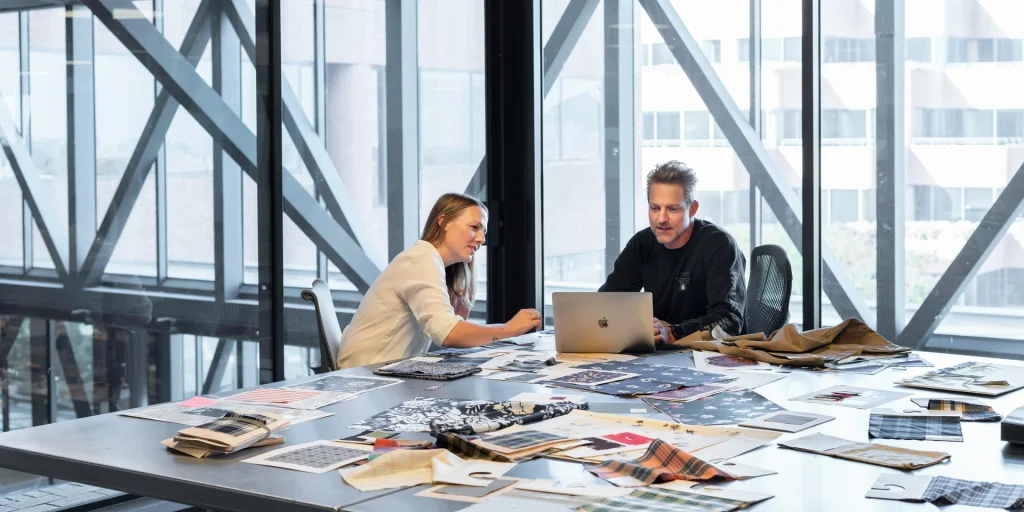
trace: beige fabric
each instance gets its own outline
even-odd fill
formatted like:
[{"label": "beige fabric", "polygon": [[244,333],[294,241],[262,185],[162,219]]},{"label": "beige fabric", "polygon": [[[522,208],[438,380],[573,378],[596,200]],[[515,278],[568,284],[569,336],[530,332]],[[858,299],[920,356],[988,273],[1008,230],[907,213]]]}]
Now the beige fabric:
[{"label": "beige fabric", "polygon": [[783,447],[850,460],[897,469],[910,470],[918,469],[940,463],[949,459],[951,455],[947,453],[915,450],[875,443],[866,443],[851,441],[821,434],[814,434],[778,444]]},{"label": "beige fabric", "polygon": [[910,352],[911,348],[901,347],[890,342],[859,320],[851,318],[831,327],[799,332],[794,324],[788,324],[767,336],[759,333],[732,337],[716,327],[713,331],[699,331],[675,342],[675,345],[708,351],[715,351],[725,354],[775,364],[786,364],[800,366],[825,366],[825,362],[853,356],[866,356],[889,355]]}]

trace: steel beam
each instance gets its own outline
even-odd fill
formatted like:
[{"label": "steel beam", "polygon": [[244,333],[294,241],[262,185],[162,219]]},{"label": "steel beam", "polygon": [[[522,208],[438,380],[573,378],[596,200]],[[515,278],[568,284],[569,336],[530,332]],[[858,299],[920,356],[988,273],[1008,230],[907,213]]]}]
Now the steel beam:
[{"label": "steel beam", "polygon": [[[243,281],[243,178],[240,166],[224,151],[219,142],[215,138],[213,150],[214,213],[215,297],[219,302],[236,298]],[[213,88],[236,116],[240,117],[242,105],[241,62],[240,42],[227,18],[219,9],[214,9],[215,16],[211,23]]]},{"label": "steel beam", "polygon": [[906,308],[905,297],[905,164],[904,114],[905,102],[905,42],[904,37],[905,7],[904,0],[876,0],[875,5],[877,111],[875,132],[876,144],[876,227],[877,331],[889,340],[897,340],[904,325]]},{"label": "steel beam", "polygon": [[47,320],[40,318],[29,318],[30,383],[32,420],[32,426],[48,424],[53,421],[52,407],[53,403],[52,396],[51,357],[49,329]]},{"label": "steel beam", "polygon": [[[378,255],[361,223],[350,194],[325,148],[324,143],[305,115],[300,101],[288,83],[284,81],[282,85],[283,119],[285,127],[306,167],[313,179],[325,192],[322,196],[326,201],[327,209],[335,219],[350,236],[357,241],[363,252],[379,269],[387,263]],[[252,62],[256,62],[253,17],[245,0],[232,0],[223,4],[224,11],[233,25],[243,48],[248,54]]]},{"label": "steel beam", "polygon": [[915,314],[897,339],[898,344],[915,348],[919,347],[930,338],[955,301],[977,274],[982,265],[1014,221],[1024,210],[1024,164],[1016,172],[1000,195],[982,219],[963,247],[940,278]]},{"label": "steel beam", "polygon": [[257,344],[249,341],[238,340],[236,343],[236,358],[237,376],[236,387],[240,389],[252,387],[259,385],[259,378],[258,365],[253,363],[257,361]]},{"label": "steel beam", "polygon": [[77,417],[84,418],[92,415],[92,410],[89,404],[89,400],[84,388],[84,384],[79,367],[67,330],[67,322],[60,322],[55,340],[55,350],[62,368],[65,382]]},{"label": "steel beam", "polygon": [[[19,52],[20,94],[18,99],[20,115],[19,133],[27,149],[31,152],[32,130],[30,97],[31,99],[31,83],[30,38],[29,12],[23,10],[19,15]],[[30,206],[26,199],[22,197],[22,215],[23,271],[27,273],[34,267],[34,224]]]},{"label": "steel beam", "polygon": [[[204,127],[242,167],[245,172],[258,182],[256,137],[192,68],[141,15],[128,14],[115,19],[113,9],[126,13],[137,11],[130,0],[82,0],[120,41],[133,52],[144,66],[161,82],[174,99],[186,107],[200,125]],[[358,224],[347,222],[343,213],[333,218],[320,208],[315,211],[306,209],[308,203],[316,203],[315,199],[301,187],[297,189],[290,188],[285,197],[286,206],[293,205],[292,211],[307,211],[311,219],[291,219],[300,225],[323,224],[330,222],[338,223],[350,236],[353,231],[358,234]],[[367,247],[359,245],[363,250],[347,253],[334,246],[328,253],[338,255],[338,260],[331,259],[340,268],[367,269],[367,274],[347,277],[354,283],[360,282],[371,283],[379,273],[379,268],[367,253]],[[323,156],[324,161],[330,161],[322,146],[304,144],[304,137],[292,137],[300,151]],[[339,186],[331,186],[333,198],[348,197],[340,185],[340,178],[335,174],[326,183]],[[291,118],[295,128],[309,127],[308,121],[302,116],[285,115],[286,126]],[[294,98],[286,84],[282,84],[282,98],[286,106]],[[325,238],[306,231],[306,235],[333,245],[337,239]],[[238,34],[245,48],[247,34]],[[351,266],[340,259],[341,255],[354,262]],[[351,209],[351,201],[344,201],[344,208]],[[314,173],[314,168],[307,161],[307,167]],[[294,112],[302,114],[300,108]]]},{"label": "steel beam", "polygon": [[39,171],[35,167],[28,149],[18,134],[16,122],[0,95],[0,147],[6,156],[21,189],[23,199],[28,205],[32,218],[37,226],[60,279],[68,283],[68,272],[65,264],[68,260],[67,238],[63,228],[51,206],[49,194],[44,191]]},{"label": "steel beam", "polygon": [[70,5],[66,8],[65,29],[67,96],[67,151],[69,240],[67,265],[69,273],[76,277],[85,260],[91,243],[96,233],[96,137],[93,18],[87,8],[79,5]]},{"label": "steel beam", "polygon": [[537,56],[541,52],[540,0],[523,0],[512,2],[485,0],[485,17],[486,152],[488,156],[488,198],[490,205],[488,263],[488,317],[490,322],[503,322],[523,308],[543,308],[542,162],[541,118],[543,94],[543,74]]},{"label": "steel beam", "polygon": [[[314,0],[313,4],[314,56],[313,70],[314,74],[314,121],[316,132],[321,140],[326,140],[326,91],[327,87],[326,80],[326,0]],[[317,277],[325,281],[329,279],[329,261],[324,253],[317,247]],[[326,207],[326,201],[323,196],[330,193],[324,184],[320,183],[316,187],[316,198],[321,207]]]},{"label": "steel beam", "polygon": [[[749,0],[750,22],[748,46],[750,106],[748,118],[759,139],[763,137],[762,100],[762,69],[761,0]],[[751,252],[762,243],[762,198],[760,192],[751,180],[749,184],[749,248]]]},{"label": "steel beam", "polygon": [[802,57],[801,73],[802,95],[802,204],[803,208],[802,225],[803,310],[802,327],[806,330],[821,327],[822,298],[821,245],[821,145],[820,115],[821,105],[820,85],[821,79],[820,39],[820,0],[802,0]]},{"label": "steel beam", "polygon": [[232,340],[221,338],[219,340],[212,359],[210,367],[207,373],[201,389],[201,394],[207,394],[219,391],[226,371],[231,352],[235,345]]},{"label": "steel beam", "polygon": [[[564,66],[597,8],[599,0],[570,0],[543,49],[543,97],[545,98],[557,80]],[[487,201],[487,167],[485,155],[476,169],[465,190],[466,194],[484,201]]]},{"label": "steel beam", "polygon": [[[634,53],[634,0],[604,0],[604,116],[605,126],[604,164],[605,206],[605,273],[610,273],[619,254],[634,233],[635,175],[634,167],[635,161],[634,82],[635,76]],[[545,84],[546,91],[550,85]]]},{"label": "steel beam", "polygon": [[[803,241],[801,201],[786,182],[762,142],[748,122],[711,66],[699,45],[687,29],[668,0],[638,0],[648,15],[741,161],[749,173],[752,186],[757,186],[796,247],[803,250]],[[874,315],[870,312],[841,267],[840,263],[826,247],[821,250],[824,276],[824,289],[836,309],[844,318],[857,317],[869,324],[874,324]]]},{"label": "steel beam", "polygon": [[131,333],[130,359],[126,361],[127,365],[129,396],[129,408],[143,407],[149,405],[149,347],[151,335],[144,329],[135,329]]},{"label": "steel beam", "polygon": [[419,210],[418,79],[418,56],[417,3],[400,0],[385,0],[386,52],[385,83],[387,193],[388,227],[388,255],[391,260],[411,245],[418,237]]},{"label": "steel beam", "polygon": [[[156,253],[155,258],[157,268],[156,277],[158,283],[163,283],[168,277],[167,190],[167,174],[165,141],[164,137],[159,137],[161,144],[157,152],[153,168],[155,175],[155,236],[156,240],[155,249]],[[164,0],[153,0],[154,27],[160,34],[164,34]],[[163,90],[158,80],[154,80],[154,105],[157,105]],[[185,40],[189,39],[191,28],[186,33]]]},{"label": "steel beam", "polygon": [[[286,203],[284,199],[284,183],[287,177],[297,184],[294,176],[283,168],[282,155],[282,130],[284,79],[282,75],[281,30],[282,9],[280,0],[257,0],[254,30],[250,32],[237,31],[241,40],[248,34],[255,34],[253,57],[257,79],[257,104],[258,164],[255,180],[257,185],[259,240],[259,304],[260,382],[265,383],[284,380],[284,363],[285,330],[283,307],[284,293],[283,270],[284,263],[283,218]],[[311,201],[318,211],[322,212],[315,201]]]},{"label": "steel beam", "polygon": [[[81,271],[81,285],[94,286],[98,285],[147,178],[162,149],[167,133],[180,104],[166,88],[159,93],[152,110],[104,216]],[[198,64],[210,39],[211,29],[211,4],[209,0],[202,0],[182,42],[178,55],[181,59],[178,64],[193,70]],[[166,273],[166,168],[162,165],[157,171],[157,234],[158,268],[163,255],[163,269]],[[143,23],[154,33],[149,37],[163,39],[162,35],[142,17],[131,21]],[[118,34],[117,26],[122,20],[112,20],[107,26],[113,34]],[[138,52],[132,51],[141,60],[145,60]]]},{"label": "steel beam", "polygon": [[154,333],[156,348],[155,366],[156,370],[156,389],[155,403],[183,400],[184,396],[183,342],[181,334]]}]

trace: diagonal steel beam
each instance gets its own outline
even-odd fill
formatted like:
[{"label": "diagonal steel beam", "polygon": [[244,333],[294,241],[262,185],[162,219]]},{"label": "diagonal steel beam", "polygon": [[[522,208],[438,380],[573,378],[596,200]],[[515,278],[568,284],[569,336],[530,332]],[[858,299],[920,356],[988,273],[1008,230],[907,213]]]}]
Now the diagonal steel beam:
[{"label": "diagonal steel beam", "polygon": [[[571,0],[560,18],[543,50],[544,63],[543,85],[543,96],[546,98],[576,46],[583,32],[591,19],[599,4],[599,0]],[[486,200],[486,154],[477,167],[465,190],[466,194],[484,201]]]},{"label": "diagonal steel beam", "polygon": [[14,120],[0,91],[0,146],[5,154],[21,189],[23,197],[28,206],[61,280],[68,284],[68,272],[65,263],[68,259],[67,236],[48,200],[48,194],[44,192],[40,176],[22,139],[18,134]]},{"label": "diagonal steel beam", "polygon": [[[81,285],[86,286],[98,285],[131,213],[162,146],[179,104],[165,87],[160,93],[103,218],[81,270]],[[211,31],[210,24],[211,0],[202,0],[182,42],[179,52],[193,70],[197,66],[210,40]]]},{"label": "diagonal steel beam", "polygon": [[77,417],[81,418],[91,416],[93,412],[90,406],[88,395],[85,390],[80,370],[67,330],[66,322],[62,322],[55,340],[55,348],[63,371],[64,377]]},{"label": "diagonal steel beam", "polygon": [[208,394],[215,391],[215,387],[219,390],[221,383],[226,372],[227,364],[231,352],[235,345],[233,342],[222,338],[218,342],[211,364],[201,390],[201,394]]},{"label": "diagonal steel beam", "polygon": [[[141,62],[176,100],[186,108],[196,120],[253,179],[257,179],[256,148],[256,137],[228,106],[188,63],[183,56],[172,48],[163,37],[134,6],[131,0],[82,0],[96,16]],[[284,187],[285,212],[316,244],[326,244],[321,248],[340,269],[361,273],[346,276],[364,293],[379,273],[379,269],[355,240],[322,208],[311,209],[307,206],[317,204],[316,199],[302,188],[289,172],[284,172],[284,184],[295,183],[295,187]],[[312,232],[310,226],[328,228],[333,223],[344,236],[325,236]],[[298,219],[299,212],[306,217]],[[119,15],[115,18],[115,9]]]},{"label": "diagonal steel beam", "polygon": [[923,346],[933,334],[938,325],[948,312],[955,301],[976,275],[984,262],[994,249],[997,243],[1024,209],[1024,164],[1016,172],[998,198],[982,219],[978,226],[938,281],[897,339],[900,345],[916,348]]},{"label": "diagonal steel beam", "polygon": [[[638,0],[642,6],[713,117],[750,175],[751,185],[758,187],[796,247],[802,251],[801,203],[794,192],[787,184],[760,139],[719,78],[697,42],[690,33],[668,0]],[[856,317],[874,325],[874,317],[835,257],[827,247],[822,247],[823,288],[837,311],[844,318]]]},{"label": "diagonal steel beam", "polygon": [[[282,80],[282,100],[285,127],[308,170],[316,183],[321,184],[330,192],[323,195],[328,210],[347,233],[355,239],[364,252],[379,266],[383,266],[386,262],[376,251],[358,220],[358,213],[347,189],[325,148],[323,140],[305,115],[300,101],[286,80]],[[223,4],[223,11],[234,27],[242,47],[252,62],[256,62],[255,33],[254,16],[245,0],[232,0]]]}]

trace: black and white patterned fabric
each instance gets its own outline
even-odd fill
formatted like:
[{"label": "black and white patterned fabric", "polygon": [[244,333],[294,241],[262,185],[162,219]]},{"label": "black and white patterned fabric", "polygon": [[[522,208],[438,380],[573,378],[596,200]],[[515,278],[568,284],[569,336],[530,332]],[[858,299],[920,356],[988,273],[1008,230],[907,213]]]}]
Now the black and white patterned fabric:
[{"label": "black and white patterned fabric", "polygon": [[532,430],[523,430],[511,434],[497,435],[485,438],[482,440],[493,445],[515,450],[519,450],[556,441],[567,441],[568,439],[561,436],[540,431]]},{"label": "black and white patterned fabric", "polygon": [[203,424],[195,428],[207,430],[236,437],[242,436],[257,430],[265,430],[268,436],[271,432],[269,424],[273,422],[271,418],[257,414],[230,413],[215,421]]},{"label": "black and white patterned fabric", "polygon": [[557,361],[553,357],[545,360],[534,357],[530,358],[518,358],[506,364],[500,368],[501,370],[519,372],[533,373],[550,366],[557,364]]},{"label": "black and white patterned fabric", "polygon": [[898,416],[879,414],[870,414],[869,433],[871,438],[888,439],[946,441],[963,442],[960,418],[953,416]]},{"label": "black and white patterned fabric", "polygon": [[632,396],[652,394],[679,389],[682,385],[672,382],[661,381],[653,377],[636,377],[628,379],[594,386],[582,384],[564,383],[558,383],[559,387],[578,389],[599,393],[627,397]]},{"label": "black and white patterned fabric", "polygon": [[396,432],[450,432],[471,434],[495,431],[514,424],[524,424],[540,421],[562,415],[577,409],[586,409],[588,405],[563,402],[548,404],[536,404],[525,402],[497,402],[481,400],[464,400],[435,397],[421,397],[409,400],[349,427],[365,430],[384,430]]},{"label": "black and white patterned fabric", "polygon": [[1017,510],[1024,509],[1024,485],[1014,485],[998,483],[972,481],[939,476],[933,477],[923,495],[923,499],[938,505],[958,504],[968,506]]},{"label": "black and white patterned fabric", "polygon": [[373,374],[400,377],[435,380],[453,380],[475,374],[481,371],[480,367],[459,364],[440,362],[429,362],[406,360],[384,368],[373,370]]},{"label": "black and white patterned fabric", "polygon": [[589,369],[639,374],[645,378],[652,378],[662,382],[680,384],[675,388],[694,386],[705,384],[726,382],[734,379],[734,377],[708,372],[704,372],[688,368],[633,362],[603,362],[577,366],[578,369]]}]

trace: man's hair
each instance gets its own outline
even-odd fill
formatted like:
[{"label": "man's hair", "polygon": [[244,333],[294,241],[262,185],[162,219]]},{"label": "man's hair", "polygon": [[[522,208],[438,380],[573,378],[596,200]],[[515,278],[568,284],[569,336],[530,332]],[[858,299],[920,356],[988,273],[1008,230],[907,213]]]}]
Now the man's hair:
[{"label": "man's hair", "polygon": [[672,160],[667,162],[656,165],[654,169],[647,174],[647,192],[649,197],[650,189],[653,184],[662,184],[677,185],[683,188],[685,195],[685,201],[688,206],[693,203],[698,179],[695,172],[692,168],[681,162],[676,160]]}]

